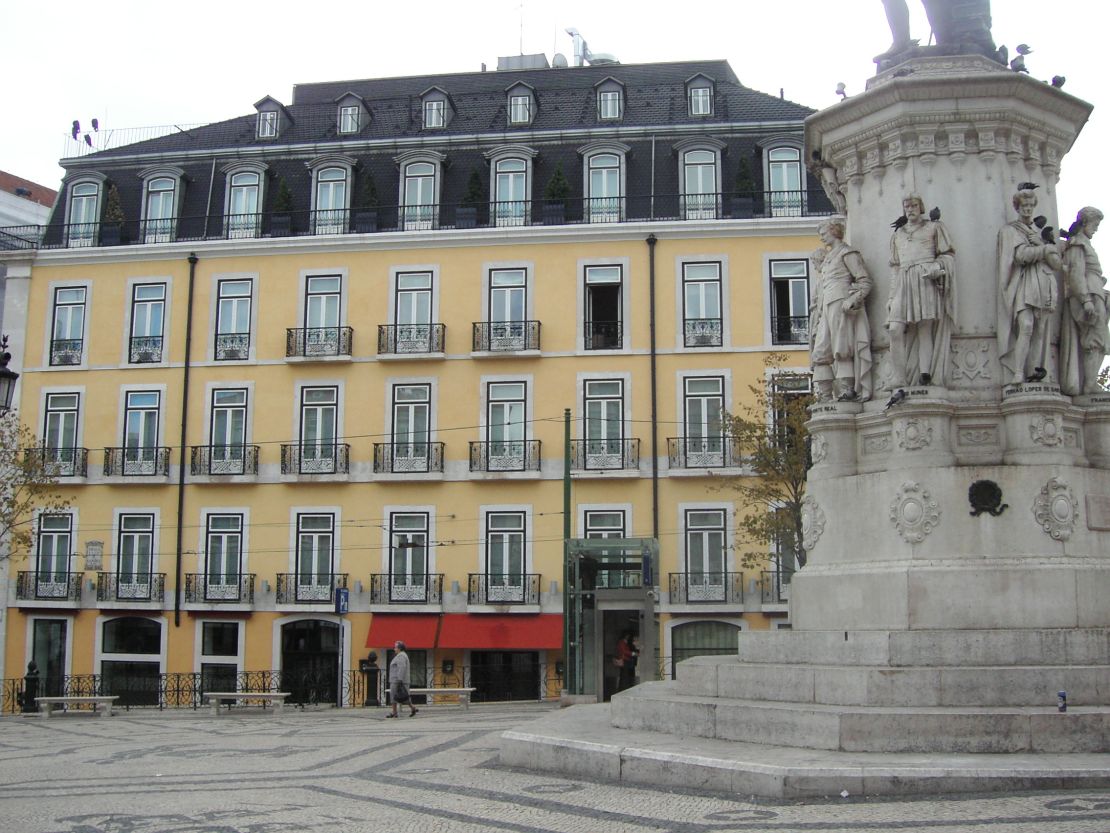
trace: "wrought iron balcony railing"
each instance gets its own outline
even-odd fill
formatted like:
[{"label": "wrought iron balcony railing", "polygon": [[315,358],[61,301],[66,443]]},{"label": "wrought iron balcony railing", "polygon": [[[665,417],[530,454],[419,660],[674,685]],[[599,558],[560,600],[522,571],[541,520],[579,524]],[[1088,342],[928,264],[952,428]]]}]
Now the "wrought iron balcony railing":
[{"label": "wrought iron balcony railing", "polygon": [[51,341],[49,366],[63,366],[76,365],[81,364],[83,348],[83,339],[55,339]]},{"label": "wrought iron balcony railing", "polygon": [[586,321],[584,329],[584,350],[606,350],[621,349],[623,340],[622,335],[623,328],[621,321]]},{"label": "wrought iron balcony railing", "polygon": [[775,570],[777,571],[762,571],[761,576],[761,599],[764,604],[788,604],[790,597],[790,585],[794,571]]},{"label": "wrought iron balcony railing", "polygon": [[776,316],[771,319],[772,342],[776,344],[807,344],[809,339],[809,316]]},{"label": "wrought iron balcony railing", "polygon": [[259,445],[230,445],[228,446],[193,446],[191,450],[191,464],[190,473],[195,476],[255,475],[258,471]]},{"label": "wrought iron balcony railing", "polygon": [[115,573],[99,572],[97,579],[97,601],[115,601],[160,602],[164,601],[165,573]]},{"label": "wrought iron balcony railing", "polygon": [[510,322],[474,322],[473,327],[472,349],[477,352],[515,352],[540,350],[540,341],[541,321],[512,321]]},{"label": "wrought iron balcony railing", "polygon": [[27,601],[41,600],[78,602],[81,598],[83,574],[64,571],[20,571],[17,577],[17,599]]},{"label": "wrought iron balcony railing", "polygon": [[277,574],[276,601],[280,604],[330,604],[334,601],[336,588],[347,588],[348,574],[320,573],[305,572]]},{"label": "wrought iron balcony railing", "polygon": [[684,347],[720,347],[723,342],[722,319],[718,318],[702,318],[698,319],[684,319]]},{"label": "wrought iron balcony railing", "polygon": [[384,355],[413,355],[443,352],[445,343],[445,324],[406,324],[404,325],[378,325],[378,342],[377,353]]},{"label": "wrought iron balcony railing", "polygon": [[488,472],[507,471],[539,471],[541,458],[541,441],[537,440],[518,441],[470,442],[470,471],[484,471]]},{"label": "wrought iron balcony railing", "polygon": [[668,438],[668,454],[670,467],[676,469],[688,469],[734,467],[741,465],[742,457],[739,443],[736,438],[728,436],[705,437]]},{"label": "wrought iron balcony railing", "polygon": [[669,594],[671,604],[692,604],[733,603],[738,604],[743,602],[743,573],[737,572],[694,572],[669,573]]},{"label": "wrought iron balcony railing", "polygon": [[371,574],[371,603],[376,605],[395,604],[401,605],[412,604],[440,604],[442,600],[443,574],[416,573],[412,574]]},{"label": "wrought iron balcony railing", "polygon": [[571,447],[572,468],[579,471],[596,470],[634,470],[639,468],[640,442],[638,438],[618,439],[572,440]]},{"label": "wrought iron balcony railing", "polygon": [[507,573],[480,573],[469,574],[467,603],[472,605],[501,604],[520,604],[535,605],[539,604],[541,574]]},{"label": "wrought iron balcony railing", "polygon": [[170,448],[166,447],[111,447],[105,449],[104,472],[106,476],[142,477],[147,476],[165,476],[169,473]]},{"label": "wrought iron balcony railing", "polygon": [[186,603],[231,604],[251,604],[254,600],[255,574],[186,574],[185,599]]},{"label": "wrought iron balcony railing", "polygon": [[41,225],[23,225],[0,228],[0,250],[68,248],[152,244],[181,241],[375,233],[438,229],[602,223],[734,219],[761,217],[818,216],[832,214],[832,207],[820,187],[807,191],[754,191],[699,194],[649,193],[599,197],[575,197],[551,201],[538,194],[528,200],[473,204],[454,203],[317,210],[196,215],[112,224],[102,222]]},{"label": "wrought iron balcony railing", "polygon": [[282,444],[281,449],[281,474],[349,474],[349,444],[339,443],[337,444]]},{"label": "wrought iron balcony railing", "polygon": [[348,356],[352,355],[353,331],[352,327],[335,327],[301,328],[287,328],[286,358],[315,358],[333,356]]},{"label": "wrought iron balcony railing", "polygon": [[373,465],[375,473],[410,473],[443,472],[444,442],[411,442],[409,443],[375,443],[373,450]]},{"label": "wrought iron balcony railing", "polygon": [[154,363],[161,362],[163,357],[163,336],[138,336],[130,338],[128,363]]},{"label": "wrought iron balcony railing", "polygon": [[214,359],[218,361],[244,360],[249,358],[250,333],[217,333],[215,339]]},{"label": "wrought iron balcony railing", "polygon": [[27,449],[23,452],[28,456],[33,467],[51,477],[62,478],[87,476],[87,466],[88,450],[84,448],[72,447],[36,447]]}]

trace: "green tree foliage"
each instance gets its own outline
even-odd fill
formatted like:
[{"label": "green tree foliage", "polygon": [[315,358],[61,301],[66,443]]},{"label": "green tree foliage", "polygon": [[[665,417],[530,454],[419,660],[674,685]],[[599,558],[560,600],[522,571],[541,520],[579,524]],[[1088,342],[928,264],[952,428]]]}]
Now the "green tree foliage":
[{"label": "green tree foliage", "polygon": [[293,205],[293,199],[292,194],[284,177],[279,177],[277,189],[274,202],[274,213],[288,213],[292,211]]},{"label": "green tree foliage", "polygon": [[17,412],[12,410],[0,415],[0,542],[6,542],[8,546],[0,547],[0,560],[30,553],[33,540],[36,514],[59,512],[69,508],[72,502],[58,491],[58,479],[51,472],[51,464],[37,447],[36,438],[26,426],[20,424]]},{"label": "green tree foliage", "polygon": [[751,394],[750,404],[741,407],[737,413],[725,415],[726,429],[737,442],[743,455],[745,472],[741,475],[720,478],[714,487],[739,494],[742,513],[736,522],[737,542],[745,569],[758,569],[766,566],[769,552],[777,545],[780,552],[795,552],[798,567],[805,566],[806,556],[802,546],[802,502],[805,496],[806,476],[810,463],[808,434],[809,374],[781,370],[785,354],[770,354],[765,361],[765,374],[759,382],[749,386]]}]

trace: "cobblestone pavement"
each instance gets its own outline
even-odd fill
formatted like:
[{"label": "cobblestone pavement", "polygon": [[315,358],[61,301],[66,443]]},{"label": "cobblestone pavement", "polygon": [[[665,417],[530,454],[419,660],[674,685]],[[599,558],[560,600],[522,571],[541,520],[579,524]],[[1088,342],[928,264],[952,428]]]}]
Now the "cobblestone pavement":
[{"label": "cobblestone pavement", "polygon": [[0,832],[11,833],[365,833],[512,831],[516,833],[739,833],[745,831],[848,833],[918,830],[939,833],[1110,833],[1110,790],[873,801],[844,798],[782,803],[608,784],[502,768],[497,763],[498,734],[540,715],[548,705],[425,706],[414,719],[385,720],[385,709],[301,711],[287,709],[280,717],[253,711],[215,717],[208,712],[132,712],[105,719],[82,714],[43,719],[17,717],[0,719]]}]

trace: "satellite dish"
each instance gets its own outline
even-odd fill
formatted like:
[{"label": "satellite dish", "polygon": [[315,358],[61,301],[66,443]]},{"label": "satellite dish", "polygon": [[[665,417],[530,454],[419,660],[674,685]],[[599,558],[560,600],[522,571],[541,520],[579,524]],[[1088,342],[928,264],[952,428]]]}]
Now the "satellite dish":
[{"label": "satellite dish", "polygon": [[564,68],[568,67],[568,62],[566,57],[560,53],[554,53],[552,60],[552,66],[555,68]]}]

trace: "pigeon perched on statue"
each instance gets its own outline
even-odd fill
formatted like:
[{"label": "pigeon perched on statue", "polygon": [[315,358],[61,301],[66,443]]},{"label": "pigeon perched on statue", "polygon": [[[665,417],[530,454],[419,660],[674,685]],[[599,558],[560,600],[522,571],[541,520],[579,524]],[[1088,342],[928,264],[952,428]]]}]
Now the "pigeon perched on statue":
[{"label": "pigeon perched on statue", "polygon": [[941,216],[941,212],[939,208],[935,206],[933,209],[931,209],[928,216],[931,221],[936,222],[940,220]]},{"label": "pigeon perched on statue", "polygon": [[1043,241],[1049,244],[1055,244],[1056,242],[1053,232],[1053,227],[1047,225],[1047,218],[1043,215],[1039,215],[1033,218],[1034,225],[1041,231],[1041,237]]},{"label": "pigeon perched on statue", "polygon": [[908,223],[908,218],[903,214],[890,224],[890,227],[896,231],[904,226]]}]

